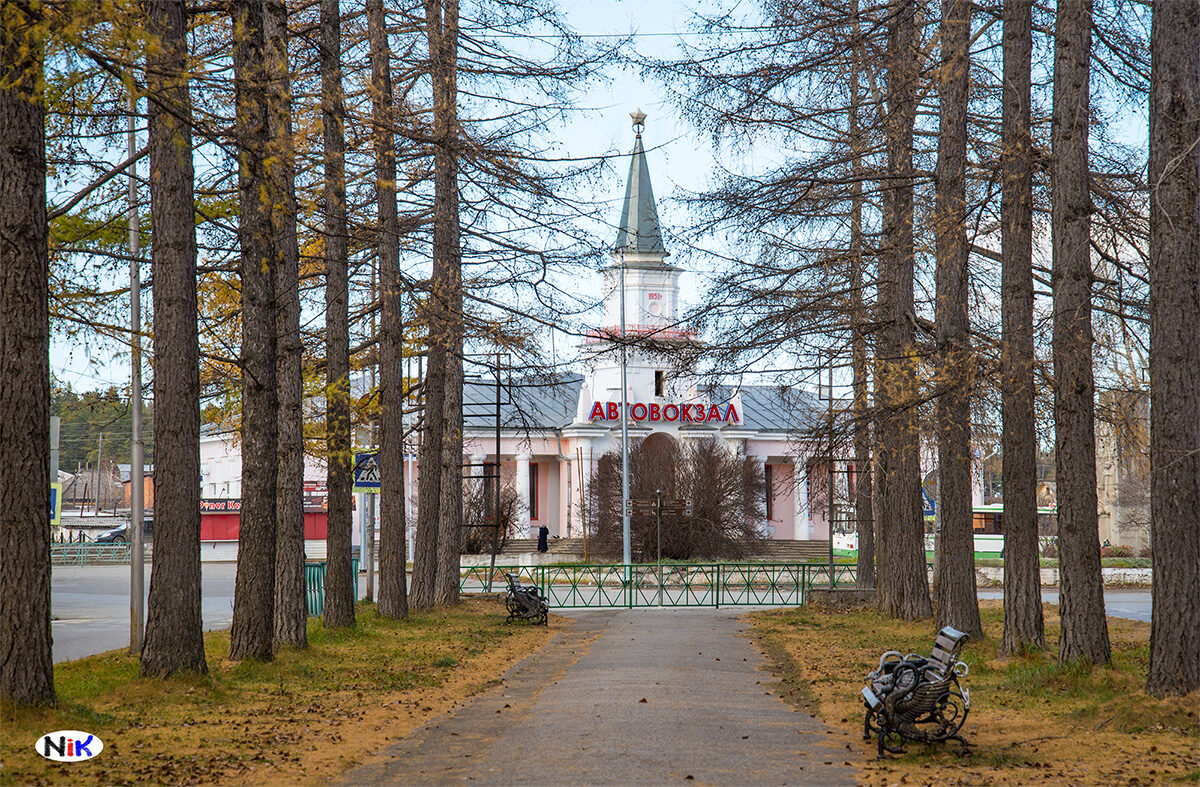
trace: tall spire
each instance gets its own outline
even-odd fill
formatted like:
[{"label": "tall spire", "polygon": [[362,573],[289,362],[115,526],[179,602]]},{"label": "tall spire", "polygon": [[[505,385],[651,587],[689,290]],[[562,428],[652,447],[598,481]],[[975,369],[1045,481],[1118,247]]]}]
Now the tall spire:
[{"label": "tall spire", "polygon": [[613,252],[631,252],[667,255],[660,230],[649,173],[641,138],[641,133],[646,115],[638,108],[631,115],[636,136],[631,159],[626,193],[616,240],[613,248]]}]

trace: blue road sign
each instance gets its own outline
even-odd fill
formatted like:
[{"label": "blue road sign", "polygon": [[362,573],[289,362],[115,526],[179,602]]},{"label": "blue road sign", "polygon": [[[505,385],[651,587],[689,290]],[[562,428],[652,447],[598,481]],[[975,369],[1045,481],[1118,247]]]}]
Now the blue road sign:
[{"label": "blue road sign", "polygon": [[61,525],[62,503],[62,488],[64,486],[60,483],[51,483],[51,505],[50,510],[51,518],[50,525]]},{"label": "blue road sign", "polygon": [[378,452],[364,452],[355,454],[353,492],[378,493],[380,488],[380,476],[378,460]]}]

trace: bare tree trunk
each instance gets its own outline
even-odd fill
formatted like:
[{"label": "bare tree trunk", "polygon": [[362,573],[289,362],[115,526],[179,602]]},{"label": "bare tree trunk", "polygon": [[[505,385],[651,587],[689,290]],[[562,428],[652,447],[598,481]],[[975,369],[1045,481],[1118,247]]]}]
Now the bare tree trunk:
[{"label": "bare tree trunk", "polygon": [[320,13],[321,43],[320,51],[324,156],[324,191],[325,213],[324,237],[326,276],[326,382],[328,463],[327,468],[328,515],[324,621],[326,628],[351,627],[356,623],[354,599],[356,578],[353,574],[351,548],[353,526],[351,508],[353,482],[350,423],[348,282],[348,239],[345,191],[345,172],[344,97],[340,64],[341,21],[339,0],[322,0]]},{"label": "bare tree trunk", "polygon": [[1151,408],[1153,599],[1151,646],[1147,690],[1156,696],[1188,694],[1200,687],[1200,528],[1196,521],[1200,503],[1200,207],[1200,3],[1162,2],[1154,6],[1151,43],[1150,160]]},{"label": "bare tree trunk", "polygon": [[41,83],[43,71],[43,32],[38,21],[16,5],[3,8],[0,28],[0,194],[4,208],[0,213],[0,441],[5,459],[0,464],[0,672],[0,699],[24,705],[54,703],[51,627],[49,381],[48,239],[45,194],[45,109]]},{"label": "bare tree trunk", "polygon": [[403,290],[400,272],[395,156],[392,107],[393,97],[390,70],[390,52],[382,0],[368,0],[367,10],[372,76],[372,118],[376,165],[376,184],[379,213],[377,246],[381,277],[380,388],[380,497],[381,501],[379,614],[396,619],[406,617],[408,610],[406,570],[406,508],[404,473],[405,461],[403,411],[405,400],[403,365]]},{"label": "bare tree trunk", "polygon": [[434,598],[437,605],[450,605],[458,602],[460,528],[462,519],[462,467],[463,445],[462,393],[463,379],[463,296],[460,249],[457,180],[457,84],[458,0],[429,0],[425,7],[436,9],[431,19],[441,22],[435,36],[431,28],[430,45],[436,56],[431,57],[434,90],[435,170],[434,261],[444,260],[444,332],[440,340],[445,346],[445,372],[442,416],[441,497]]},{"label": "bare tree trunk", "polygon": [[278,195],[272,207],[279,263],[275,270],[277,344],[276,377],[278,404],[278,468],[276,496],[277,538],[275,559],[274,644],[307,648],[307,607],[305,597],[303,479],[302,345],[300,333],[299,262],[294,175],[294,144],[291,126],[291,84],[288,59],[287,10],[282,0],[267,0],[264,19],[264,40],[267,46],[265,66],[268,83],[268,118],[272,152],[278,152],[277,163],[266,172],[272,183],[272,193]]},{"label": "bare tree trunk", "polygon": [[1088,160],[1089,78],[1092,0],[1059,3],[1056,12],[1052,149],[1052,201],[1055,401],[1056,467],[1061,589],[1060,661],[1085,659],[1101,664],[1110,658],[1100,566],[1094,432],[1093,332],[1091,323],[1090,206]]},{"label": "bare tree trunk", "polygon": [[271,181],[266,168],[271,154],[269,105],[266,92],[274,87],[266,82],[263,0],[238,0],[232,7],[234,30],[233,52],[237,106],[237,135],[239,162],[239,224],[242,334],[242,504],[230,654],[231,660],[273,658],[274,586],[276,534],[277,434],[275,272],[282,260],[274,240]]},{"label": "bare tree trunk", "polygon": [[869,414],[868,364],[869,352],[867,324],[869,318],[864,300],[863,211],[864,205],[863,189],[864,171],[863,165],[864,137],[860,122],[861,94],[860,78],[862,65],[858,0],[851,0],[850,9],[854,59],[850,81],[849,141],[852,159],[850,250],[851,323],[852,385],[853,394],[855,483],[855,517],[858,540],[856,584],[861,588],[875,588],[875,526],[874,522],[871,445],[871,419]]},{"label": "bare tree trunk", "polygon": [[936,303],[938,384],[937,415],[940,508],[938,512],[940,535],[936,542],[940,581],[935,585],[937,627],[952,626],[976,638],[982,637],[974,569],[974,547],[971,498],[971,396],[974,389],[974,359],[970,342],[968,246],[966,231],[966,177],[967,119],[970,57],[970,0],[946,0],[942,2],[940,96],[940,122],[936,176]]},{"label": "bare tree trunk", "polygon": [[914,5],[901,1],[889,9],[887,90],[888,104],[885,132],[888,161],[887,184],[884,189],[883,242],[879,281],[880,334],[877,345],[876,400],[880,413],[877,445],[878,467],[876,482],[880,484],[878,594],[880,611],[893,617],[916,619],[932,615],[925,567],[919,460],[919,438],[915,407],[916,402],[913,201],[913,145],[917,72]]},{"label": "bare tree trunk", "polygon": [[159,44],[147,57],[147,87],[152,99],[149,103],[149,138],[154,316],[154,386],[156,449],[155,503],[157,522],[144,645],[141,654],[141,675],[163,677],[185,671],[206,672],[201,607],[200,517],[200,397],[194,189],[190,102],[187,61],[187,13],[183,0],[145,2],[149,33]]},{"label": "bare tree trunk", "polygon": [[1032,0],[1011,0],[1004,5],[1003,51],[1002,186],[1002,323],[1001,368],[1003,436],[1004,621],[1001,652],[1006,655],[1045,648],[1041,595],[1036,500],[1037,462],[1034,405],[1034,359],[1032,253],[1032,184],[1033,162],[1031,112]]},{"label": "bare tree trunk", "polygon": [[439,284],[439,273],[443,276],[436,259],[431,291],[425,303],[425,319],[429,331],[428,362],[423,386],[425,391],[424,420],[419,456],[418,493],[418,517],[414,546],[412,587],[409,600],[410,608],[421,610],[433,609],[435,600],[434,592],[437,560],[438,528],[441,499],[442,414],[444,394],[445,349],[435,337],[442,336],[442,321],[438,308],[439,293],[445,291],[444,284]]}]

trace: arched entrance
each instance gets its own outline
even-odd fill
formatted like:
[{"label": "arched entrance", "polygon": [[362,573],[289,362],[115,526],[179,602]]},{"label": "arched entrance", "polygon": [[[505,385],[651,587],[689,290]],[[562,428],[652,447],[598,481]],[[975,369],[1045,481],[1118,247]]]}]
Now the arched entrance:
[{"label": "arched entrance", "polygon": [[631,480],[637,488],[631,490],[631,497],[652,498],[657,490],[661,490],[666,498],[674,497],[677,493],[677,467],[681,458],[681,446],[673,436],[664,432],[655,432],[639,442],[631,453]]}]

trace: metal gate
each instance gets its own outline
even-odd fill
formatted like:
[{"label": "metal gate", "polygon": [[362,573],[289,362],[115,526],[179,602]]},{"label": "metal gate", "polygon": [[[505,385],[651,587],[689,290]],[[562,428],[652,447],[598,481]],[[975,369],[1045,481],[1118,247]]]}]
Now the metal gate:
[{"label": "metal gate", "polygon": [[[808,587],[830,588],[829,564],[801,563],[702,563],[662,565],[582,564],[534,567],[528,570],[552,608],[718,607],[762,605],[781,606],[804,604]],[[855,565],[835,565],[832,586],[855,584]]]}]

